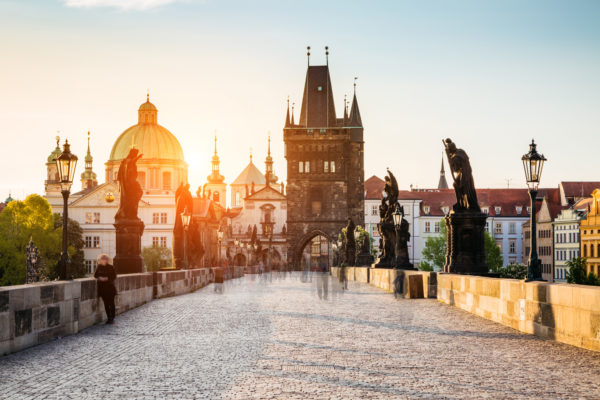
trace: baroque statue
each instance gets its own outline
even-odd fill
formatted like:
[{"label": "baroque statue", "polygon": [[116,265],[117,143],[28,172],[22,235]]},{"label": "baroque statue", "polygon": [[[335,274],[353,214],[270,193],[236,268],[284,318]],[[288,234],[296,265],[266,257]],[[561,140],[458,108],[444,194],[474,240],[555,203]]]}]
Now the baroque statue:
[{"label": "baroque statue", "polygon": [[356,244],[354,234],[356,227],[352,219],[348,217],[348,220],[344,237],[345,261],[346,265],[351,266],[355,265],[356,253]]},{"label": "baroque statue", "polygon": [[380,221],[378,225],[378,229],[381,239],[381,244],[380,249],[381,253],[375,267],[391,268],[395,266],[395,250],[396,234],[394,225],[393,214],[396,208],[399,192],[397,181],[392,172],[388,168],[385,180],[385,185],[379,210]]},{"label": "baroque statue", "polygon": [[400,213],[401,217],[400,224],[396,226],[396,244],[395,248],[396,260],[395,267],[402,269],[414,269],[409,257],[408,250],[408,243],[410,240],[411,236],[409,227],[410,225],[404,217],[404,209],[402,205],[397,204],[397,208]]},{"label": "baroque statue", "polygon": [[118,173],[118,180],[120,192],[120,201],[118,210],[115,216],[115,220],[131,220],[138,219],[137,213],[139,202],[143,194],[141,186],[137,179],[137,162],[142,156],[136,148],[132,148],[125,159],[121,162]]},{"label": "baroque statue", "polygon": [[455,191],[457,202],[454,206],[454,211],[463,210],[480,211],[471,168],[469,157],[463,149],[458,149],[453,141],[448,138],[444,142],[446,152],[454,183],[453,184]]},{"label": "baroque statue", "polygon": [[138,206],[143,194],[141,186],[137,179],[137,162],[142,156],[136,148],[131,148],[126,158],[121,162],[117,176],[119,185],[120,193],[119,208],[115,215],[116,243],[116,254],[114,260],[114,266],[118,274],[138,273],[143,271],[143,260],[141,256],[141,238],[144,228],[144,223],[138,218]]},{"label": "baroque statue", "polygon": [[[173,231],[173,264],[175,268],[182,268],[184,264],[184,242],[185,238],[184,237],[185,233],[181,215],[186,209],[189,214],[193,213],[193,198],[189,189],[191,185],[187,184],[181,183],[175,193],[175,203],[176,205],[175,220]],[[190,222],[190,229],[192,228]]]}]

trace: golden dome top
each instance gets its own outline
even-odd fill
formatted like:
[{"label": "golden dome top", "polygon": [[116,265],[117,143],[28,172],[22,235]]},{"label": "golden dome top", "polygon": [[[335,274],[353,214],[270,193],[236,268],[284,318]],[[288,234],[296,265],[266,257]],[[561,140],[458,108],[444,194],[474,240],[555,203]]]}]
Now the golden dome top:
[{"label": "golden dome top", "polygon": [[109,161],[118,161],[125,158],[133,146],[138,149],[143,156],[141,161],[152,159],[184,161],[183,151],[179,142],[175,136],[167,129],[157,123],[157,110],[155,106],[147,100],[147,102],[142,104],[138,111],[138,124],[130,127],[123,132],[117,139],[114,144],[110,156]]}]

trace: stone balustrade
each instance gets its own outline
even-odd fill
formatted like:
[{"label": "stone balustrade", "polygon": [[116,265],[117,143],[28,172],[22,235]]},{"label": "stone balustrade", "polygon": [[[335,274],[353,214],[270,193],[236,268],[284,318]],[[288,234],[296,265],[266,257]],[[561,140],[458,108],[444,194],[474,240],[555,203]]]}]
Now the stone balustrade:
[{"label": "stone balustrade", "polygon": [[[0,355],[11,353],[67,335],[76,333],[105,319],[104,307],[101,300],[97,296],[97,282],[93,277],[68,281],[56,281],[12,286],[0,287]],[[118,294],[115,300],[117,314],[121,313],[159,298],[179,295],[192,292],[214,282],[214,269],[210,268],[166,271],[118,275],[115,283]],[[244,267],[230,267],[226,279],[238,278],[244,276]]]},{"label": "stone balustrade", "polygon": [[[559,283],[535,282],[525,282],[520,280],[493,278],[420,271],[409,271],[363,267],[346,267],[346,279],[370,284],[379,288],[392,292],[396,278],[401,276],[402,288],[396,293],[406,298],[436,298],[440,301],[487,319],[500,323],[525,333],[533,334],[591,350],[600,351],[600,287]],[[339,278],[340,268],[331,268],[332,275]]]}]

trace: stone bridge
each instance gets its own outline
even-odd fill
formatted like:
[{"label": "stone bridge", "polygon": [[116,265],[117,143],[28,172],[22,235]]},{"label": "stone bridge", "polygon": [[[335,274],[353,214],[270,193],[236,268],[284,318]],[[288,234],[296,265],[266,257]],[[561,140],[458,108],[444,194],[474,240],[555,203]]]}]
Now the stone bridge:
[{"label": "stone bridge", "polygon": [[[97,324],[72,335],[65,336],[0,358],[0,399],[347,399],[412,398],[435,399],[533,399],[600,398],[600,353],[518,331],[431,298],[401,299],[378,287],[388,285],[390,277],[370,276],[370,284],[350,281],[347,291],[342,291],[337,278],[321,275],[273,273],[247,275],[226,282],[223,293],[216,292],[211,284],[191,293],[162,298],[155,293],[156,300],[143,303],[141,294],[136,295],[142,305],[119,315],[115,325]],[[406,286],[424,282],[404,277]],[[364,271],[352,271],[352,278],[360,278]],[[452,292],[456,300],[468,296]],[[413,288],[413,298],[422,292]],[[433,286],[429,281],[423,293]],[[166,281],[159,286],[170,287]]]}]

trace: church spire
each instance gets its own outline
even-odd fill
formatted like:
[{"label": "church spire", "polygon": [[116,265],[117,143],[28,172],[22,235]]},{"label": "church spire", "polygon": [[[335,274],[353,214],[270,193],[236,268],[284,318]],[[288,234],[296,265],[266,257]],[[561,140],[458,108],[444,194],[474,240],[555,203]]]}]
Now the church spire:
[{"label": "church spire", "polygon": [[439,184],[438,182],[438,189],[448,189],[448,185],[446,180],[444,164],[444,158],[442,153],[442,155],[441,166]]},{"label": "church spire", "polygon": [[207,178],[208,183],[222,183],[225,178],[220,173],[220,160],[218,156],[217,149],[217,135],[215,129],[214,138],[214,153],[212,159],[212,169],[211,174]]},{"label": "church spire", "polygon": [[90,133],[88,130],[87,136],[88,134],[88,139],[87,153],[85,157],[85,169],[81,176],[82,189],[92,188],[98,185],[97,180],[97,175],[93,171],[93,158],[91,154],[90,145]]},{"label": "church spire", "polygon": [[344,118],[344,123],[345,125],[348,120],[348,116],[347,101],[347,96],[345,93],[344,98],[344,115],[343,120]]},{"label": "church spire", "polygon": [[293,101],[292,106],[291,111],[292,109],[291,118],[291,124],[292,126],[295,125],[294,116],[294,110],[295,104]]},{"label": "church spire", "polygon": [[269,187],[270,183],[274,183],[277,181],[277,177],[274,176],[273,169],[273,159],[271,155],[271,151],[270,147],[271,139],[270,133],[269,131],[268,138],[268,151],[267,156],[265,160],[265,177],[266,185]]}]

